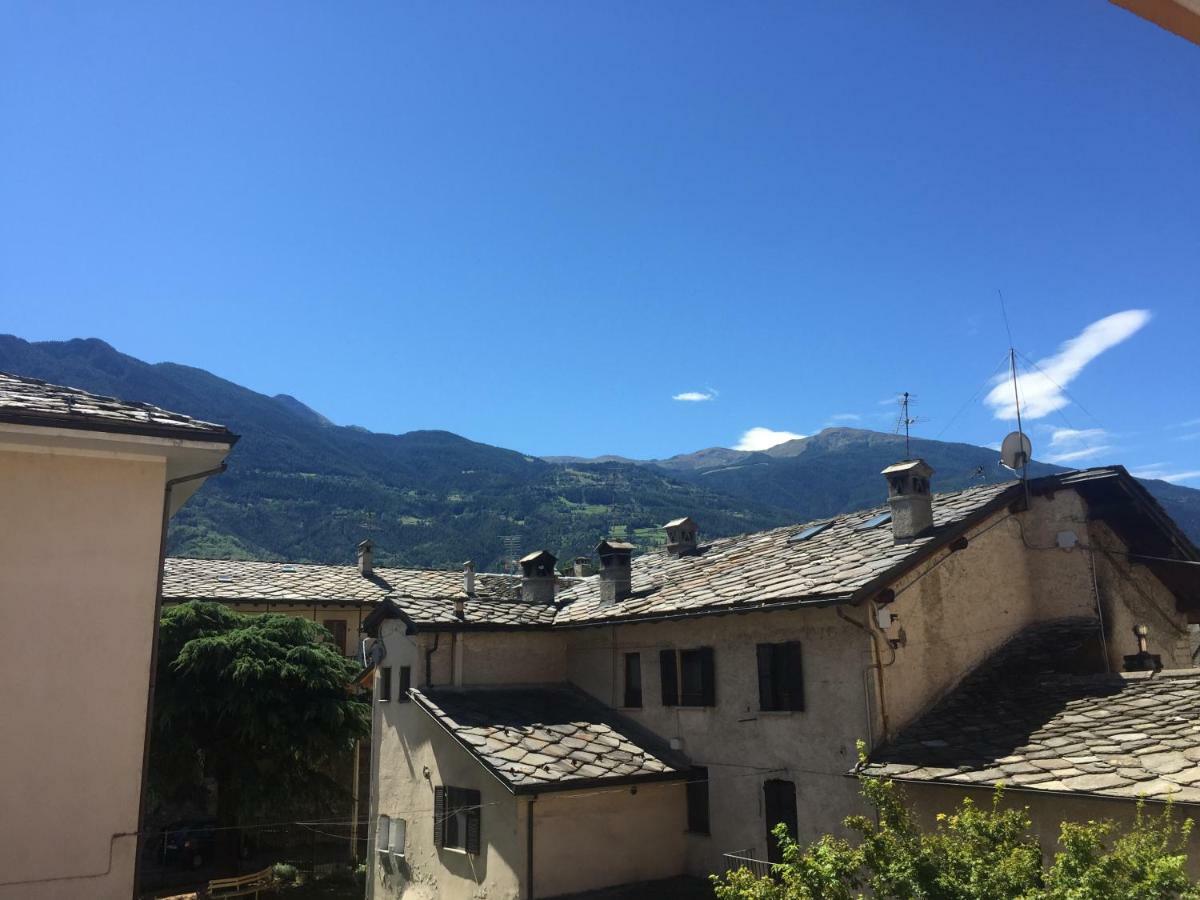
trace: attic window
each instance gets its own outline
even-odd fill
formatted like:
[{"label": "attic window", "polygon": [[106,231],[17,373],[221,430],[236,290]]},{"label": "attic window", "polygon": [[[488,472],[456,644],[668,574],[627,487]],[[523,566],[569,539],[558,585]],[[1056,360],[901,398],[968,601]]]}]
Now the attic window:
[{"label": "attic window", "polygon": [[216,579],[220,582],[232,582],[233,578],[228,575],[219,575]]},{"label": "attic window", "polygon": [[281,566],[281,572],[290,573],[297,571],[294,566]]},{"label": "attic window", "polygon": [[806,528],[789,538],[789,543],[796,543],[806,541],[820,534],[832,526],[833,521],[831,520],[826,522],[814,524]]},{"label": "attic window", "polygon": [[890,512],[874,516],[855,528],[856,531],[865,531],[870,530],[887,523],[893,518]]}]

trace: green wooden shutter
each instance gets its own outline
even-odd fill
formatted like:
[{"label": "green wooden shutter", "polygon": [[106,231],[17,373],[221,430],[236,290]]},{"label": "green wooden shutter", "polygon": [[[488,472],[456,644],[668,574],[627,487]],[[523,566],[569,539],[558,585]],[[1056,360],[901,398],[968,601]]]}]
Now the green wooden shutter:
[{"label": "green wooden shutter", "polygon": [[447,814],[446,791],[445,787],[437,786],[434,790],[434,843],[436,847],[441,848],[445,846],[445,822]]},{"label": "green wooden shutter", "polygon": [[703,647],[699,649],[701,677],[701,706],[716,706],[715,655],[712,647]]},{"label": "green wooden shutter", "polygon": [[757,661],[758,683],[761,710],[768,711],[778,708],[773,687],[772,668],[773,644],[757,644]]},{"label": "green wooden shutter", "polygon": [[674,649],[660,650],[660,669],[662,705],[668,707],[678,705],[679,694],[676,661],[676,653]]},{"label": "green wooden shutter", "polygon": [[465,849],[467,853],[476,855],[480,854],[481,834],[481,795],[478,790],[464,789],[461,793],[463,806],[467,808],[466,816],[467,822],[465,842]]}]

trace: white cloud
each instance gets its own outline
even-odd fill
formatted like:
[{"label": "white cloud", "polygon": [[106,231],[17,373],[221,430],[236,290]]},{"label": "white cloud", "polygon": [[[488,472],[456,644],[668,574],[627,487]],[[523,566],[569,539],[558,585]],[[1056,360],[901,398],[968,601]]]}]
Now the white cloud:
[{"label": "white cloud", "polygon": [[[1035,371],[1019,374],[1017,379],[1023,417],[1031,419],[1041,418],[1069,404],[1063,389],[1082,372],[1086,365],[1106,350],[1128,339],[1149,321],[1150,313],[1145,310],[1128,310],[1111,315],[1089,325],[1077,336],[1063,343],[1056,354],[1037,362]],[[985,403],[993,409],[995,418],[1003,420],[1016,419],[1016,412],[1011,379],[1007,375],[996,378],[992,389],[985,398]]]},{"label": "white cloud", "polygon": [[805,435],[786,431],[779,431],[760,426],[751,428],[744,433],[739,442],[733,449],[741,451],[762,451],[779,444],[805,437]]},{"label": "white cloud", "polygon": [[1190,434],[1180,435],[1175,440],[1186,441],[1200,440],[1200,432]]},{"label": "white cloud", "polygon": [[1100,455],[1113,449],[1111,444],[1107,443],[1108,435],[1104,429],[1098,428],[1085,429],[1057,428],[1052,431],[1050,439],[1050,452],[1045,459],[1049,462],[1059,464],[1076,462]]},{"label": "white cloud", "polygon": [[838,413],[830,416],[828,421],[835,422],[857,422],[862,420],[862,416],[860,414],[852,413]]},{"label": "white cloud", "polygon": [[1200,426],[1200,418],[1177,423],[1169,426],[1168,427],[1176,429],[1188,428]]},{"label": "white cloud", "polygon": [[1171,482],[1179,482],[1200,480],[1200,470],[1180,471],[1171,471],[1177,467],[1161,463],[1149,465],[1130,473],[1139,478],[1156,479]]},{"label": "white cloud", "polygon": [[689,402],[703,402],[715,399],[720,393],[711,387],[703,391],[688,391],[673,395],[672,399],[676,401]]}]

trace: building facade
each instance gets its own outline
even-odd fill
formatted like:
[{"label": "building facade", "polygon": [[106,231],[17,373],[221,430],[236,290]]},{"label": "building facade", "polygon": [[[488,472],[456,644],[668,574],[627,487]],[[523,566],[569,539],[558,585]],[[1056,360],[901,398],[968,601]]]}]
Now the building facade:
[{"label": "building facade", "polygon": [[[1027,628],[1066,620],[1092,623],[1085,659],[1094,672],[1119,672],[1138,647],[1137,625],[1165,669],[1191,667],[1188,619],[1200,606],[1191,566],[1198,554],[1139,485],[1118,468],[932,495],[927,468],[907,466],[888,473],[889,506],[816,523],[702,543],[690,518],[670,522],[666,549],[635,558],[626,543],[601,542],[598,574],[550,595],[535,585],[532,555],[523,596],[494,603],[464,601],[439,608],[389,600],[365,620],[375,659],[371,897],[553,897],[613,885],[721,871],[726,855],[772,859],[771,827],[783,820],[802,842],[839,829],[845,816],[860,809],[853,777],[858,740],[874,751],[886,748]],[[609,753],[582,740],[579,730],[615,741]],[[445,822],[466,815],[450,841]]]},{"label": "building facade", "polygon": [[4,738],[0,739],[0,809],[0,898],[128,898],[133,894],[158,609],[158,588],[167,519],[216,470],[237,438],[224,428],[142,404],[130,404],[30,379],[0,374],[0,596],[4,601],[7,644],[0,667],[0,706],[4,711]]}]

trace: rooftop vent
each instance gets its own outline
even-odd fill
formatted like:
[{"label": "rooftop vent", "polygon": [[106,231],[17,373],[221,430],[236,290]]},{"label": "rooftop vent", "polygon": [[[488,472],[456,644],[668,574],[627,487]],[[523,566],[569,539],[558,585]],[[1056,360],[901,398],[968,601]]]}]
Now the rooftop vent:
[{"label": "rooftop vent", "polygon": [[667,543],[666,548],[669,556],[674,557],[696,554],[698,545],[698,528],[695,522],[689,517],[682,517],[667,523],[664,527],[667,537]]},{"label": "rooftop vent", "polygon": [[884,469],[882,473],[887,480],[894,541],[898,544],[926,535],[933,528],[932,499],[930,488],[930,480],[934,471],[923,459],[903,460]]},{"label": "rooftop vent", "polygon": [[369,539],[365,539],[358,544],[356,549],[357,553],[357,563],[360,574],[365,577],[370,577],[373,573],[373,544]]},{"label": "rooftop vent", "polygon": [[600,560],[600,606],[610,606],[632,595],[631,555],[635,545],[626,542],[611,540],[603,540],[597,546],[596,551]]},{"label": "rooftop vent", "polygon": [[475,565],[473,561],[467,561],[463,563],[463,592],[469,596],[474,594],[475,590]]},{"label": "rooftop vent", "polygon": [[544,549],[523,557],[519,562],[522,576],[521,589],[522,600],[535,603],[553,603],[557,584],[557,577],[555,569],[556,557]]},{"label": "rooftop vent", "polygon": [[592,562],[590,557],[582,556],[574,558],[573,567],[573,572],[576,577],[586,577],[593,574]]}]

